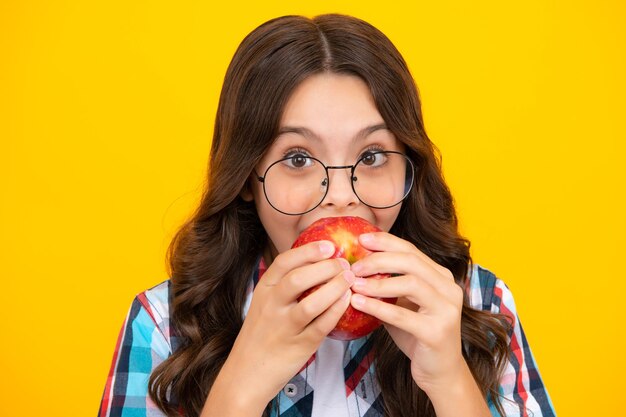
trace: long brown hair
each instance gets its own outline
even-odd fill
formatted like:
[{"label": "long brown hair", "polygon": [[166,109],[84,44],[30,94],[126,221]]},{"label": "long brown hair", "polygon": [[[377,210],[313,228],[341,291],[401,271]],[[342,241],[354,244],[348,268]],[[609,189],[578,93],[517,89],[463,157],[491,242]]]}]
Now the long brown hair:
[{"label": "long brown hair", "polygon": [[[175,236],[168,252],[172,286],[172,325],[179,344],[171,356],[154,370],[150,378],[150,395],[160,409],[170,415],[198,416],[212,385],[229,354],[243,322],[242,313],[247,285],[268,238],[252,203],[239,197],[251,173],[277,135],[282,111],[293,90],[307,77],[322,72],[356,75],[365,81],[388,128],[406,147],[417,168],[416,185],[403,205],[391,232],[413,243],[434,260],[452,271],[458,285],[465,286],[470,265],[469,242],[459,235],[452,197],[442,177],[438,153],[425,133],[418,92],[405,61],[387,37],[368,23],[352,17],[332,14],[315,17],[286,16],[266,22],[248,35],[237,50],[226,73],[216,118],[206,189],[196,212]],[[483,394],[491,396],[499,409],[498,380],[508,353],[506,324],[500,317],[470,308],[466,298],[462,314],[463,353]],[[375,333],[376,373],[382,392],[386,416],[435,416],[427,395],[412,381],[409,360],[395,345],[382,327]]]}]

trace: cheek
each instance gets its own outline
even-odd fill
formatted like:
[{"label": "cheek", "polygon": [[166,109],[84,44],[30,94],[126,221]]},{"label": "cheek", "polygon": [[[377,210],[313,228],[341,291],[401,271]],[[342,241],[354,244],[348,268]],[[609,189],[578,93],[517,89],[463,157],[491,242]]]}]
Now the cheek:
[{"label": "cheek", "polygon": [[381,229],[387,232],[389,231],[395,222],[400,212],[401,205],[392,208],[379,210],[373,210],[374,215],[376,220],[376,225]]},{"label": "cheek", "polygon": [[258,198],[255,195],[257,212],[264,228],[271,242],[278,253],[281,253],[289,249],[298,236],[298,216],[287,216],[278,212],[271,207],[264,197]]},{"label": "cheek", "polygon": [[275,250],[279,253],[289,250],[298,236],[297,227],[293,224],[283,221],[273,222],[264,225],[272,244],[273,244]]}]

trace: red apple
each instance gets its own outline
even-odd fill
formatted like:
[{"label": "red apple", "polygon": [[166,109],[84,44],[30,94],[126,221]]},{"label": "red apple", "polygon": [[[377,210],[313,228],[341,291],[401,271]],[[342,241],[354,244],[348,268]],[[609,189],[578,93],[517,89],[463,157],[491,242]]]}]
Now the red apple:
[{"label": "red apple", "polygon": [[[315,241],[326,240],[333,242],[336,250],[331,258],[344,258],[351,264],[372,253],[358,242],[358,236],[364,233],[381,231],[380,229],[359,217],[331,217],[321,219],[315,222],[303,231],[294,243],[293,248]],[[365,336],[381,325],[380,321],[374,317],[357,310],[350,305],[328,337],[339,340],[352,340]],[[364,278],[373,279],[389,278],[390,274],[378,274]],[[306,291],[300,296],[299,301],[320,287],[316,286]],[[396,298],[383,298],[382,300],[389,303],[396,303]]]}]

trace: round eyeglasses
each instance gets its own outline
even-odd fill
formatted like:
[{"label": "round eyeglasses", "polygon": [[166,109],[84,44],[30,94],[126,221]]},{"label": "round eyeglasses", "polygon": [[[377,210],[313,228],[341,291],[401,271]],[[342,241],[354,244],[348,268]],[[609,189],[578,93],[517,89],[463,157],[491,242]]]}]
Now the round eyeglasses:
[{"label": "round eyeglasses", "polygon": [[294,153],[271,164],[262,176],[256,175],[257,180],[263,183],[263,189],[267,200],[274,209],[286,215],[299,215],[307,213],[319,206],[327,195],[330,183],[329,169],[350,169],[351,187],[358,199],[364,204],[372,208],[379,209],[389,208],[401,203],[408,195],[414,183],[414,164],[406,155],[395,151],[371,151],[363,154],[354,165],[336,166],[326,166],[320,160],[302,153]]}]

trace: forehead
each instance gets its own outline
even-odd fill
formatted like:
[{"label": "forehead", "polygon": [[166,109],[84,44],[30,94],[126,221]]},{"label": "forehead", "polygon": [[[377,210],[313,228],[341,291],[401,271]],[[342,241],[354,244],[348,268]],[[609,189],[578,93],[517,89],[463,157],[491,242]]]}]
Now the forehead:
[{"label": "forehead", "polygon": [[266,164],[283,157],[294,149],[302,149],[312,155],[320,158],[332,165],[342,164],[355,158],[367,147],[375,146],[384,150],[402,151],[404,146],[388,128],[377,108],[372,95],[366,83],[357,76],[329,73],[320,73],[305,79],[293,92],[285,106],[277,134],[264,155],[262,162]]},{"label": "forehead", "polygon": [[366,83],[357,76],[328,73],[320,73],[307,78],[295,89],[286,104],[280,122],[281,129],[286,126],[315,127],[322,133],[347,133],[361,130],[366,125],[381,124],[385,122],[377,109],[372,95]]}]

